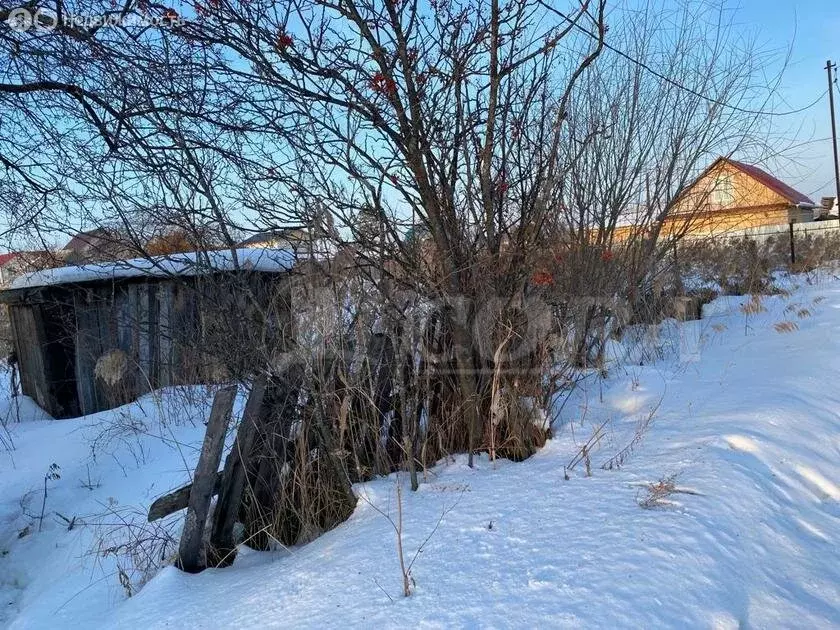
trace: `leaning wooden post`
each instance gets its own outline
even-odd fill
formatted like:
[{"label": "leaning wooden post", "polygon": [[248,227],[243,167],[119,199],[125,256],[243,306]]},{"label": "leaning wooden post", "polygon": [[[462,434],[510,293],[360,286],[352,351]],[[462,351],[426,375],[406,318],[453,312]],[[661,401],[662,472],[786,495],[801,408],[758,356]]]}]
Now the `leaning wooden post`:
[{"label": "leaning wooden post", "polygon": [[237,390],[236,386],[227,386],[215,395],[206,433],[191,487],[185,523],[179,547],[178,567],[187,572],[196,573],[206,568],[202,553],[202,542],[205,524],[216,479],[226,432],[230,422],[234,400]]},{"label": "leaning wooden post", "polygon": [[209,566],[227,566],[233,563],[236,553],[236,547],[233,533],[246,483],[246,466],[251,454],[261,415],[266,385],[265,379],[261,378],[254,383],[247,401],[234,444],[226,459],[218,498],[214,515],[209,547],[207,551]]}]

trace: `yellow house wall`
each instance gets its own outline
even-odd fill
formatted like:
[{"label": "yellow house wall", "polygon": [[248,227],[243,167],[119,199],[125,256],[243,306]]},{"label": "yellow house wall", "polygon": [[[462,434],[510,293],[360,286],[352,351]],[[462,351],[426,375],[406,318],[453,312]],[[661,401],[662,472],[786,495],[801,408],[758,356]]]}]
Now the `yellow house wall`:
[{"label": "yellow house wall", "polygon": [[694,215],[676,216],[666,219],[663,229],[664,235],[681,234],[695,235],[706,234],[712,235],[764,226],[785,224],[789,223],[789,204],[785,203],[769,206],[709,211],[699,211]]},{"label": "yellow house wall", "polygon": [[[665,220],[660,235],[664,237],[675,235],[718,235],[734,231],[763,226],[787,224],[790,220],[788,203],[771,206],[756,208],[737,208],[729,210],[705,211],[699,211],[695,214],[676,215]],[[620,226],[615,229],[613,236],[614,240],[620,242],[627,240],[637,230],[636,226]]]}]

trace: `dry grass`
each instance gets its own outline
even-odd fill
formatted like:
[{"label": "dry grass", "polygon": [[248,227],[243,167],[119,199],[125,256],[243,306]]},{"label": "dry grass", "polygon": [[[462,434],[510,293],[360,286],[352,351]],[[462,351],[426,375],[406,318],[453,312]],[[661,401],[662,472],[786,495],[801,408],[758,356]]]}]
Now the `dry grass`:
[{"label": "dry grass", "polygon": [[115,560],[117,578],[128,598],[135,593],[164,566],[173,564],[176,558],[178,546],[176,537],[181,525],[180,515],[173,515],[165,519],[151,523],[147,522],[145,511],[132,507],[122,507],[111,501],[102,514],[87,517],[82,524],[92,528],[96,545],[92,552],[95,557],[102,560],[110,558]]},{"label": "dry grass", "polygon": [[593,450],[598,446],[605,434],[605,427],[609,421],[605,421],[595,429],[591,437],[579,449],[571,460],[564,468],[564,479],[569,480],[568,473],[573,470],[576,466],[582,462],[585,464],[586,474],[587,477],[591,476],[591,455]]},{"label": "dry grass", "polygon": [[739,308],[740,312],[747,316],[755,315],[761,313],[766,312],[766,307],[764,306],[760,295],[755,294],[750,296],[749,300],[741,304]]},{"label": "dry grass", "polygon": [[812,316],[814,311],[798,303],[792,303],[785,306],[784,312],[788,314],[793,313],[800,319],[804,319]]},{"label": "dry grass", "polygon": [[665,507],[675,507],[677,504],[669,499],[673,494],[701,495],[697,491],[687,488],[676,486],[678,474],[672,474],[662,478],[656,482],[646,484],[644,489],[639,491],[636,496],[637,505],[645,509],[651,509]]},{"label": "dry grass", "polygon": [[95,376],[110,386],[113,387],[121,383],[127,373],[128,367],[128,356],[122,349],[114,349],[99,357],[96,362],[94,370]]},{"label": "dry grass", "polygon": [[630,442],[601,465],[601,469],[606,470],[616,470],[620,469],[633,453],[643,440],[645,435],[650,427],[657,412],[664,398],[660,398],[656,405],[650,409],[649,413],[638,421],[636,428]]},{"label": "dry grass", "polygon": [[781,334],[790,333],[795,331],[799,328],[796,322],[790,321],[782,321],[774,324],[774,328],[776,332]]},{"label": "dry grass", "polygon": [[676,482],[677,474],[664,477],[657,482],[648,484],[644,492],[639,493],[636,498],[638,505],[645,509],[651,509],[659,507],[664,507],[670,504],[669,497],[677,491]]}]

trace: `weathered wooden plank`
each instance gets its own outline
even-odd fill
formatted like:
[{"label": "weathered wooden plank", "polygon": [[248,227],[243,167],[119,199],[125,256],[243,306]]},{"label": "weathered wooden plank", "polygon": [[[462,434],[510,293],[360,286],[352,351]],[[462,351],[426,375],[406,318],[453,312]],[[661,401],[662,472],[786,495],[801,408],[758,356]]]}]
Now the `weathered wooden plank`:
[{"label": "weathered wooden plank", "polygon": [[89,296],[88,291],[83,291],[74,295],[74,307],[76,319],[75,342],[75,376],[81,415],[94,413],[97,409],[94,378],[95,360],[99,353],[97,336],[98,332],[98,321],[95,320],[89,305]]},{"label": "weathered wooden plank", "polygon": [[40,404],[35,386],[34,375],[36,369],[31,355],[34,351],[35,342],[33,330],[28,324],[24,311],[31,307],[25,306],[9,305],[8,310],[13,340],[18,361],[19,373],[22,392]]},{"label": "weathered wooden plank", "polygon": [[160,341],[159,318],[159,308],[158,301],[159,283],[151,281],[148,285],[148,321],[149,357],[149,379],[154,389],[160,387]]},{"label": "weathered wooden plank", "polygon": [[56,396],[51,377],[49,366],[50,339],[48,337],[45,325],[45,306],[41,304],[33,305],[31,310],[33,321],[34,333],[37,345],[38,379],[37,386],[42,389],[47,409],[51,409],[50,414],[57,416],[67,416],[66,411]]},{"label": "weathered wooden plank", "polygon": [[[147,520],[151,522],[167,516],[179,510],[187,508],[192,487],[192,482],[160,497],[153,502],[149,509]],[[216,477],[211,496],[217,495],[222,485],[222,473],[218,472]]]},{"label": "weathered wooden plank", "polygon": [[165,387],[172,384],[172,336],[171,323],[173,296],[173,283],[164,283],[159,286],[158,295],[158,356],[159,386]]},{"label": "weathered wooden plank", "polygon": [[131,356],[132,344],[132,334],[133,330],[129,296],[129,291],[126,289],[118,291],[115,295],[115,301],[114,305],[116,333],[116,342],[118,347]]},{"label": "weathered wooden plank", "polygon": [[112,287],[104,287],[95,292],[95,304],[99,319],[99,328],[100,344],[103,351],[110,351],[116,347],[116,330],[113,307],[114,303],[114,296]]},{"label": "weathered wooden plank", "polygon": [[[93,357],[94,369],[100,358],[113,350],[115,346],[113,330],[111,323],[111,291],[109,287],[96,288],[92,293],[91,309],[95,319],[96,329],[91,332],[97,337],[96,353]],[[109,408],[111,404],[111,396],[105,383],[100,379],[94,378],[96,409],[98,411]]]},{"label": "weathered wooden plank", "polygon": [[114,291],[114,303],[111,308],[113,320],[115,343],[116,347],[125,353],[127,358],[126,372],[120,385],[121,389],[126,401],[134,398],[138,395],[137,372],[133,350],[134,321],[131,307],[130,294],[127,287],[121,286]]},{"label": "weathered wooden plank", "polygon": [[148,284],[145,283],[137,287],[138,327],[138,366],[141,373],[140,378],[140,387],[142,391],[148,391],[151,385],[152,371],[151,361],[152,361],[150,341],[149,288]]},{"label": "weathered wooden plank", "polygon": [[185,332],[187,315],[186,311],[185,288],[176,282],[173,286],[173,295],[170,314],[170,332],[172,339],[172,356],[173,384],[183,384],[189,381],[186,371]]},{"label": "weathered wooden plank", "polygon": [[202,555],[202,538],[215,482],[226,432],[231,418],[232,408],[237,390],[235,386],[228,386],[218,392],[215,396],[202,448],[194,475],[185,523],[179,547],[178,567],[185,571],[194,573],[202,570],[205,566],[205,561]]},{"label": "weathered wooden plank", "polygon": [[234,529],[245,487],[247,465],[258,429],[266,386],[265,380],[261,377],[254,384],[249,395],[231,452],[227,456],[222,477],[222,482],[215,511],[208,552],[208,564],[212,566],[229,566],[235,558],[236,548],[234,537]]},{"label": "weathered wooden plank", "polygon": [[131,359],[130,363],[136,388],[137,396],[149,390],[146,378],[140,367],[140,346],[141,330],[143,325],[141,321],[141,309],[140,305],[142,284],[133,283],[128,286],[128,309],[131,325]]},{"label": "weathered wooden plank", "polygon": [[51,394],[47,379],[46,366],[43,354],[45,350],[45,340],[40,322],[39,306],[10,306],[9,310],[18,361],[22,392],[31,397],[44,409],[52,415],[59,415],[54,398]]},{"label": "weathered wooden plank", "polygon": [[109,398],[102,382],[98,382],[96,375],[96,366],[98,361],[108,350],[108,314],[101,312],[107,308],[107,303],[100,290],[95,287],[75,292],[73,306],[75,313],[75,370],[76,386],[81,414],[89,414],[109,408]]}]

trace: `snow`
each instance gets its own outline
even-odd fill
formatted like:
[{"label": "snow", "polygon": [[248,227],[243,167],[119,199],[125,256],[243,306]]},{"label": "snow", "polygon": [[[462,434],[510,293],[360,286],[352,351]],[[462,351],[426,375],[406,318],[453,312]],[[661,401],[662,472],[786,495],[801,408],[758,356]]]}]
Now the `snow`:
[{"label": "snow", "polygon": [[[578,627],[828,628],[840,625],[840,528],[840,390],[832,383],[840,365],[840,280],[829,273],[785,279],[787,294],[761,298],[765,311],[747,316],[740,308],[748,297],[724,297],[705,307],[702,322],[667,322],[654,333],[630,335],[610,349],[616,359],[603,383],[594,374],[564,406],[556,437],[534,457],[521,463],[481,459],[473,470],[460,455],[429,470],[416,494],[397,475],[355,486],[361,499],[351,519],[306,546],[272,552],[243,551],[233,566],[190,576],[167,566],[129,598],[119,583],[115,557],[99,558],[93,551],[110,508],[142,514],[153,498],[185,481],[196,459],[210,397],[199,388],[188,405],[179,389],[95,416],[59,421],[21,419],[8,425],[16,448],[0,459],[0,596],[5,598],[0,624],[11,628],[424,627]],[[403,599],[393,528],[381,511],[396,517],[396,484],[403,484],[404,549],[409,560],[422,545],[412,570],[415,593]],[[47,512],[79,516],[81,523],[71,530],[55,514],[44,520],[44,532],[21,509],[21,497],[34,490],[29,511],[39,512],[45,473],[53,461],[61,466],[61,479],[48,482]],[[605,423],[604,437],[592,455],[591,477],[580,464],[564,478],[564,468],[597,427]],[[649,484],[674,475],[677,490],[658,508],[639,507]],[[649,426],[619,469],[603,470],[600,466],[630,443],[639,425],[650,417]],[[93,439],[114,424],[125,429],[107,443]],[[102,484],[92,490],[79,483],[89,475]],[[777,323],[795,322],[791,332],[777,332]],[[27,524],[35,528],[21,539],[18,534]]]},{"label": "snow", "polygon": [[230,271],[240,269],[268,272],[277,272],[289,269],[294,264],[295,252],[284,250],[257,248],[244,248],[242,249],[184,253],[103,263],[96,263],[41,270],[21,275],[14,279],[10,286],[11,290],[61,284],[146,276],[163,277],[172,275],[189,276],[197,275],[211,271]]},{"label": "snow", "polygon": [[[44,420],[45,415],[30,399],[21,399],[20,415],[8,397],[8,383],[0,383],[0,415],[15,450],[0,449],[0,612],[0,627],[46,628],[51,627],[95,627],[124,596],[117,580],[117,563],[126,564],[126,557],[100,557],[95,553],[99,544],[108,544],[124,536],[119,524],[124,521],[143,523],[150,500],[190,480],[185,460],[194,466],[209,409],[210,393],[199,387],[189,392],[173,389],[147,396],[128,406],[67,421]],[[45,476],[53,462],[59,466],[60,479],[47,480],[48,493],[42,531],[38,531]],[[72,531],[63,517],[76,520]],[[168,524],[177,531],[179,524]]]}]

